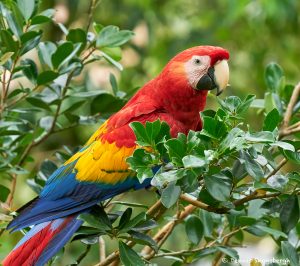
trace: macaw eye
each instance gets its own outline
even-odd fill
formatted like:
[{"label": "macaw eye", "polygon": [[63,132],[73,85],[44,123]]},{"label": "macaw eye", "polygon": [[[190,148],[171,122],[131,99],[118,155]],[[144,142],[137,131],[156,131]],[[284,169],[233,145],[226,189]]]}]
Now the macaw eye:
[{"label": "macaw eye", "polygon": [[201,64],[201,60],[199,58],[195,58],[197,59],[194,59],[194,63],[197,65],[200,65]]}]

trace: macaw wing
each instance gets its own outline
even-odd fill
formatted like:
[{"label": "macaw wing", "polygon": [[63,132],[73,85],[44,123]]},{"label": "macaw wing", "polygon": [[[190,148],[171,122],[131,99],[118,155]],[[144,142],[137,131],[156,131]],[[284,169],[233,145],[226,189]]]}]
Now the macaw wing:
[{"label": "macaw wing", "polygon": [[150,102],[137,101],[129,106],[125,106],[122,110],[105,122],[91,137],[84,147],[70,158],[67,162],[53,173],[49,178],[39,197],[23,210],[20,215],[13,220],[8,227],[15,231],[30,225],[49,221],[55,219],[82,212],[101,201],[105,200],[131,189],[138,189],[150,186],[150,178],[140,184],[134,173],[128,167],[126,160],[134,151],[136,147],[135,142],[135,136],[128,124],[132,121],[153,121],[161,117],[160,116],[154,104]]},{"label": "macaw wing", "polygon": [[[103,138],[96,138],[71,157],[67,162],[53,173],[49,178],[39,197],[23,210],[20,215],[13,220],[8,228],[14,228],[15,231],[33,224],[37,224],[84,211],[99,202],[117,195],[131,189],[139,189],[150,185],[150,180],[146,180],[144,183],[140,184],[134,173],[128,167],[126,160],[133,152],[135,148],[134,139],[134,135],[129,126],[124,126],[118,129],[111,131],[111,134],[119,134],[122,138],[118,146],[116,142],[110,144],[104,137],[110,136],[106,131],[106,124],[103,124],[100,131]],[[123,143],[130,143],[134,145],[119,145]]]}]

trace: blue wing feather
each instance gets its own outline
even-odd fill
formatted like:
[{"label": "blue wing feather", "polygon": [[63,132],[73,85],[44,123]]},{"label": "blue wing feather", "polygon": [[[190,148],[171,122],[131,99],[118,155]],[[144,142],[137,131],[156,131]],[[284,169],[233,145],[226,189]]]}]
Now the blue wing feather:
[{"label": "blue wing feather", "polygon": [[128,177],[125,181],[114,184],[113,185],[100,183],[80,182],[76,179],[76,172],[73,171],[73,164],[60,167],[50,176],[46,185],[38,198],[27,207],[9,224],[8,229],[19,230],[33,224],[38,224],[85,211],[94,205],[101,201],[108,199],[131,189],[140,189],[150,186],[151,178],[147,179],[141,184],[136,177]]}]

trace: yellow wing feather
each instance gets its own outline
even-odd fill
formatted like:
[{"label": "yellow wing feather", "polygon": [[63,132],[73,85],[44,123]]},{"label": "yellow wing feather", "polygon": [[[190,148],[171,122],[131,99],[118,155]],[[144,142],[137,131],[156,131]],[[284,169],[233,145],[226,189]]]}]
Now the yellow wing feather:
[{"label": "yellow wing feather", "polygon": [[76,171],[76,177],[79,181],[96,182],[111,184],[117,183],[125,179],[130,175],[130,171],[126,162],[126,158],[132,155],[135,149],[135,146],[131,147],[119,147],[114,143],[110,143],[106,141],[101,140],[100,136],[107,132],[106,125],[106,121],[91,137],[86,144],[86,148],[81,150],[72,156],[65,164],[66,165],[72,162],[77,161],[74,167],[74,171]]}]

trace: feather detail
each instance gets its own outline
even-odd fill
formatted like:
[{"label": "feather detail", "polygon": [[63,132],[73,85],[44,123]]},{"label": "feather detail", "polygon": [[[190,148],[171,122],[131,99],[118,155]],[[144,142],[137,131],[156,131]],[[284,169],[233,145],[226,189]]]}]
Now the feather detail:
[{"label": "feather detail", "polygon": [[63,247],[73,234],[79,227],[83,221],[77,220],[75,216],[71,216],[61,219],[57,219],[50,222],[42,223],[33,227],[23,238],[5,259],[3,262],[3,266],[30,266],[28,265],[42,266]]}]

